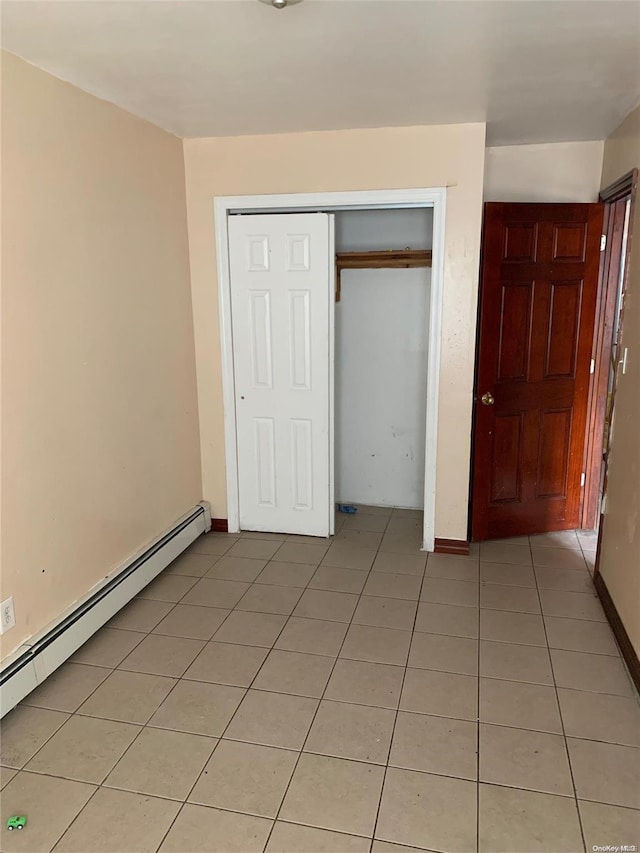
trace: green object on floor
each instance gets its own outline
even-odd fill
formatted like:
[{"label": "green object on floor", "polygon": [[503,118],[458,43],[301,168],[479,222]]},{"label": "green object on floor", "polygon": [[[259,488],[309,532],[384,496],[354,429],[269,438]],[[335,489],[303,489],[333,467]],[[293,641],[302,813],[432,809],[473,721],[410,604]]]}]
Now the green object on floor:
[{"label": "green object on floor", "polygon": [[15,815],[8,818],[7,823],[7,829],[10,830],[16,829],[21,830],[26,826],[27,820],[26,816],[17,816]]}]

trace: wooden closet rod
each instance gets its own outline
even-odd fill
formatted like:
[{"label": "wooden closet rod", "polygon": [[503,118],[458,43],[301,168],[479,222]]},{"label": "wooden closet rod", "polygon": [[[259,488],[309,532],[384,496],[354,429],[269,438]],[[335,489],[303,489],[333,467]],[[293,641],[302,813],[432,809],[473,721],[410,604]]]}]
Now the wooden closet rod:
[{"label": "wooden closet rod", "polygon": [[364,269],[432,267],[432,250],[417,250],[405,249],[403,250],[385,250],[362,252],[344,252],[336,254],[336,301],[340,301],[341,285],[341,270],[346,269]]}]

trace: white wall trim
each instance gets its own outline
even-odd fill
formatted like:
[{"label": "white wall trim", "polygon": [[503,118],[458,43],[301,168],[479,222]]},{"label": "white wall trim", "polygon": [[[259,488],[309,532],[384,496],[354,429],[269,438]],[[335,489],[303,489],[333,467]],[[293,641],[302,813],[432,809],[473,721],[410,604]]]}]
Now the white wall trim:
[{"label": "white wall trim", "polygon": [[[329,486],[329,500],[330,504],[329,521],[329,535],[335,535],[335,400],[335,306],[336,272],[335,264],[331,264],[329,270],[329,288],[327,309],[329,318],[329,462],[330,479]],[[335,256],[335,214],[329,214],[329,251],[330,257]]]},{"label": "white wall trim", "polygon": [[445,242],[446,190],[441,189],[438,201],[434,201],[432,249],[431,295],[430,302],[427,395],[425,440],[425,481],[423,531],[423,550],[433,551],[435,544],[435,525],[437,473],[438,427],[442,324]]},{"label": "white wall trim", "polygon": [[216,199],[214,209],[219,302],[223,396],[225,448],[225,458],[227,493],[227,509],[228,531],[236,533],[239,529],[239,495],[234,371],[231,305],[231,293],[229,263],[228,228],[228,208],[222,203],[226,201],[223,197]]},{"label": "white wall trim", "polygon": [[423,530],[423,549],[430,551],[434,549],[440,364],[444,266],[446,187],[410,189],[215,197],[214,202],[214,222],[216,243],[223,385],[228,528],[231,533],[239,531],[239,499],[231,311],[231,287],[228,250],[228,217],[230,213],[249,212],[324,211],[390,208],[433,207],[433,245],[431,286],[425,458],[425,484]]}]

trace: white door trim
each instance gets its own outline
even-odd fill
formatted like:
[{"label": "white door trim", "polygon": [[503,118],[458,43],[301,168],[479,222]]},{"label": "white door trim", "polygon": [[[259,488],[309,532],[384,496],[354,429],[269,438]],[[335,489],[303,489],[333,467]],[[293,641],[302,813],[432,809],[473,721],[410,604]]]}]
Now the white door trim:
[{"label": "white door trim", "polygon": [[[433,551],[435,541],[435,512],[438,430],[438,415],[444,264],[446,197],[446,187],[435,188],[265,195],[215,197],[214,202],[214,221],[217,255],[218,290],[219,297],[225,438],[228,528],[231,533],[239,531],[239,499],[232,329],[231,320],[231,284],[229,270],[228,235],[228,217],[230,213],[248,212],[323,211],[388,208],[433,207],[433,232],[427,396],[425,452],[425,481],[423,531],[423,550]],[[333,495],[333,470],[329,493]],[[333,430],[330,451],[333,457]],[[329,377],[333,388],[333,376]]]}]

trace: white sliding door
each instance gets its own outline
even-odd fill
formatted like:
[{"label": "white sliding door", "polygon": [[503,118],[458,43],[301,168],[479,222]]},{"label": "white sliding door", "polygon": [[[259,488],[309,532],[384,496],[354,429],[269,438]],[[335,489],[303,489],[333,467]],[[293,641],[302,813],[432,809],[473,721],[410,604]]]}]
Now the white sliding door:
[{"label": "white sliding door", "polygon": [[330,503],[329,342],[330,320],[330,268],[334,261],[330,255],[332,216],[321,214],[294,214],[236,215],[229,217],[229,248],[238,466],[240,529],[329,536]]}]

